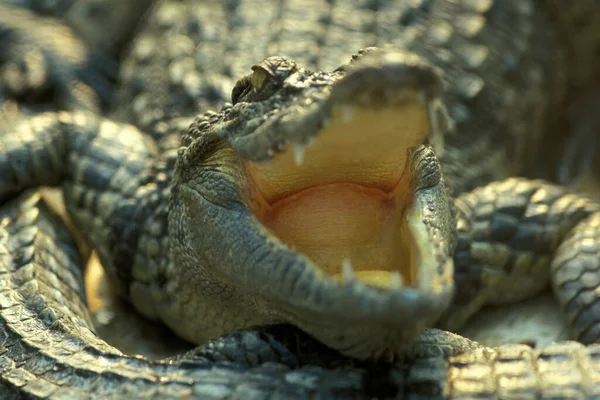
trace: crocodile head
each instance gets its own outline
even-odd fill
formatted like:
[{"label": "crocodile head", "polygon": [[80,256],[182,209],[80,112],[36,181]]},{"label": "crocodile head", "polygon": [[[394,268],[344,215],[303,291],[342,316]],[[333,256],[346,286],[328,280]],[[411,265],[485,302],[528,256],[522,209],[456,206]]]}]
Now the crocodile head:
[{"label": "crocodile head", "polygon": [[[434,149],[441,150],[441,135],[449,125],[439,98],[442,83],[437,73],[419,58],[411,54],[385,52],[370,48],[359,52],[352,61],[329,73],[308,71],[283,58],[271,57],[252,67],[253,73],[241,79],[233,90],[232,101],[219,112],[209,112],[199,117],[184,137],[177,164],[171,207],[170,237],[178,271],[179,291],[193,290],[217,313],[208,319],[205,311],[185,314],[189,324],[170,324],[184,337],[197,341],[246,326],[284,322],[295,324],[329,346],[358,358],[389,357],[399,353],[445,309],[453,290],[451,253],[454,245],[452,212]],[[170,307],[170,313],[185,306]]]}]

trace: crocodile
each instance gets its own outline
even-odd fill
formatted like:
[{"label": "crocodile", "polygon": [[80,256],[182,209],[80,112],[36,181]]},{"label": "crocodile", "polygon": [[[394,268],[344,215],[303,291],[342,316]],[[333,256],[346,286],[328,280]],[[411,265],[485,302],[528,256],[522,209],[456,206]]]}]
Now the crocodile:
[{"label": "crocodile", "polygon": [[[98,251],[107,272],[121,292],[146,317],[159,319],[187,340],[209,343],[177,359],[154,362],[121,354],[94,336],[86,318],[78,263],[71,246],[35,196],[7,204],[2,227],[3,260],[1,384],[11,395],[37,398],[130,396],[299,397],[499,397],[512,395],[561,398],[598,395],[598,346],[564,342],[539,350],[518,344],[491,350],[430,326],[453,328],[487,302],[516,301],[546,287],[552,270],[553,284],[578,337],[584,344],[598,340],[594,313],[598,204],[549,182],[508,177],[527,174],[527,165],[561,119],[556,116],[568,97],[596,79],[593,59],[599,41],[591,27],[600,8],[593,2],[581,3],[521,1],[317,2],[245,1],[226,3],[164,2],[149,17],[149,28],[139,33],[125,68],[113,120],[80,111],[43,113],[9,126],[0,137],[0,197],[6,199],[37,185],[61,185],[71,219]],[[340,353],[326,366],[304,365],[303,353],[291,354],[277,335],[241,328],[290,323]],[[387,367],[366,367],[359,359],[380,359]],[[219,112],[208,111],[195,118],[198,109],[223,103]],[[231,102],[226,102],[221,88],[233,87]],[[148,79],[147,86],[132,77],[135,70]],[[332,366],[349,355],[351,367]],[[342,55],[362,48],[347,64]],[[147,48],[169,49],[154,55]],[[233,85],[232,76],[244,76]]]}]

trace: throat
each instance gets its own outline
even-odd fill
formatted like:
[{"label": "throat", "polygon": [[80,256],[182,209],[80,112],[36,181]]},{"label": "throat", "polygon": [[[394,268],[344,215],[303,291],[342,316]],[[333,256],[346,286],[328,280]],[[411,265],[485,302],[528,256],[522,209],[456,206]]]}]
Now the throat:
[{"label": "throat", "polygon": [[339,280],[354,278],[374,286],[389,287],[392,273],[399,271],[405,284],[413,284],[415,275],[409,235],[404,227],[405,213],[408,205],[399,200],[407,196],[398,196],[394,193],[351,183],[336,183],[312,187],[281,199],[269,206],[260,207],[261,211],[257,215],[263,224],[280,240],[308,257],[326,273]]}]

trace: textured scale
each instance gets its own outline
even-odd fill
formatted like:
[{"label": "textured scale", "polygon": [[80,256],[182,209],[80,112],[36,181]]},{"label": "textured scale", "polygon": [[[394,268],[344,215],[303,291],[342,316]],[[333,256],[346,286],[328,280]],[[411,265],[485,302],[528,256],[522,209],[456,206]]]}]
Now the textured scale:
[{"label": "textured scale", "polygon": [[[129,39],[146,10],[151,6],[154,0],[143,0],[132,2],[125,2],[109,0],[88,0],[84,2],[72,0],[1,0],[0,4],[12,7],[24,8],[32,11],[39,15],[59,19],[76,31],[78,37],[90,47],[96,50],[116,54]],[[110,30],[104,29],[108,25],[112,26]]]},{"label": "textured scale", "polygon": [[[449,309],[440,324],[446,329],[455,330],[462,326],[470,316],[485,304],[503,304],[521,301],[547,288],[551,275],[553,284],[558,287],[568,275],[577,273],[577,268],[563,265],[570,260],[577,265],[587,262],[581,247],[584,240],[581,236],[599,217],[600,205],[588,198],[570,193],[566,188],[540,181],[528,181],[517,179],[509,179],[504,181],[479,188],[456,199],[458,244],[454,255],[457,289],[453,306]],[[568,305],[573,293],[562,289],[556,292],[563,306]],[[575,337],[586,343],[594,343],[594,340],[583,340],[579,327],[575,327]],[[589,270],[591,279],[600,279],[600,269]],[[590,324],[595,319],[592,312],[579,325]],[[582,306],[575,306],[573,312],[582,312]],[[596,243],[587,243],[595,251]]]},{"label": "textured scale", "polygon": [[[363,370],[349,371],[325,370],[319,367],[298,367],[298,360],[266,334],[239,333],[197,349],[172,361],[153,362],[137,357],[125,356],[93,335],[84,302],[78,255],[68,233],[44,205],[38,195],[27,194],[3,208],[0,232],[0,256],[3,260],[0,273],[3,277],[0,293],[0,386],[2,398],[19,398],[24,392],[31,398],[84,398],[93,392],[99,399],[112,396],[134,398],[183,398],[190,396],[243,399],[251,392],[262,398],[286,398],[292,394],[297,398],[361,398],[390,395],[385,386],[368,388],[383,377],[366,375]],[[542,350],[534,350],[524,345],[504,346],[495,350],[467,346],[464,354],[442,359],[443,347],[456,342],[459,350],[465,339],[437,333],[423,338],[406,360],[377,371],[394,385],[393,393],[419,398],[462,398],[466,396],[529,395],[540,393],[553,398],[590,397],[600,394],[600,347],[566,343],[553,345]],[[260,354],[258,359],[250,362],[231,355]],[[65,307],[64,294],[68,299],[69,308]],[[60,263],[60,268],[52,268],[55,262]],[[27,321],[36,321],[32,327]],[[266,361],[277,362],[257,365]]]},{"label": "textured scale", "polygon": [[[139,33],[125,62],[112,117],[132,123],[161,141],[153,142],[135,128],[82,114],[47,114],[19,124],[19,135],[0,135],[0,197],[40,184],[62,184],[71,216],[96,246],[109,273],[145,316],[155,316],[156,310],[146,301],[153,290],[173,290],[164,273],[173,266],[166,256],[169,242],[165,239],[169,186],[179,140],[169,133],[183,131],[198,112],[222,107],[237,79],[249,72],[249,67],[270,54],[284,55],[311,69],[333,70],[363,46],[402,47],[421,55],[442,71],[446,86],[443,99],[457,127],[447,138],[442,163],[456,195],[491,181],[522,173],[547,155],[534,153],[549,136],[567,95],[597,84],[599,32],[593,28],[600,15],[599,1],[581,1],[570,5],[565,1],[441,0],[401,1],[211,0],[200,2],[162,2]],[[352,365],[345,368],[308,366],[269,335],[252,331],[234,334],[174,360],[153,362],[124,355],[95,337],[86,312],[77,255],[69,239],[35,195],[3,208],[0,227],[0,395],[8,397],[54,398],[84,398],[94,391],[98,396],[176,398],[187,397],[272,398],[370,398],[374,397],[449,398],[537,397],[561,399],[600,396],[600,348],[564,342],[539,350],[516,344],[488,350],[440,331],[428,330],[405,358],[370,372],[364,365],[343,359]],[[586,241],[597,229],[597,204],[538,181],[507,180],[461,196],[456,202],[459,209],[457,264],[467,258],[475,273],[459,269],[466,280],[485,278],[482,269],[507,274],[539,269],[533,258],[538,250],[542,253],[554,250],[562,238],[568,238],[552,263],[559,287],[575,281],[570,290],[585,308],[598,299],[586,293],[595,276],[577,280],[583,273],[563,267],[582,253],[593,253]],[[595,339],[597,321],[579,307],[565,310],[582,336]],[[547,219],[536,219],[536,209],[551,208]],[[519,255],[520,243],[527,243],[532,254]],[[589,270],[597,273],[598,266],[590,262]]]}]

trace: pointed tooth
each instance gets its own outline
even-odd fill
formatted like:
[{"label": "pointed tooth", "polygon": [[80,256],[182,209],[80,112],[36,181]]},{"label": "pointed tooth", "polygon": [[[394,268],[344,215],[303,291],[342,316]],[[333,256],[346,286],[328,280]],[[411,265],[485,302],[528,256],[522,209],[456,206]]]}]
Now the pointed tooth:
[{"label": "pointed tooth", "polygon": [[401,289],[403,286],[403,279],[399,272],[400,271],[394,271],[391,276],[390,285],[391,289]]},{"label": "pointed tooth", "polygon": [[371,103],[371,100],[370,96],[366,93],[364,93],[359,96],[359,100],[362,105],[367,105]]},{"label": "pointed tooth", "polygon": [[296,165],[298,166],[302,164],[304,159],[305,150],[305,146],[303,145],[298,145],[294,146],[294,160]]},{"label": "pointed tooth", "polygon": [[344,282],[348,282],[354,280],[354,272],[351,263],[350,259],[347,258],[343,260],[342,265],[342,274]]},{"label": "pointed tooth", "polygon": [[343,107],[342,114],[342,118],[343,122],[350,122],[353,118],[353,107],[349,105],[347,105]]}]

